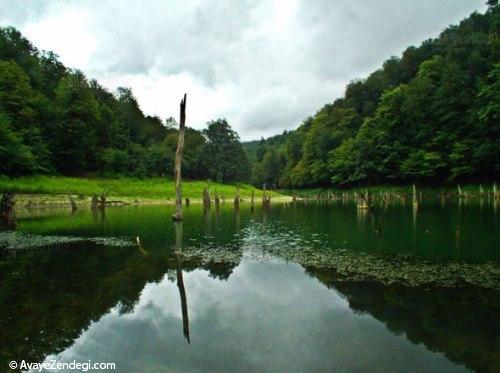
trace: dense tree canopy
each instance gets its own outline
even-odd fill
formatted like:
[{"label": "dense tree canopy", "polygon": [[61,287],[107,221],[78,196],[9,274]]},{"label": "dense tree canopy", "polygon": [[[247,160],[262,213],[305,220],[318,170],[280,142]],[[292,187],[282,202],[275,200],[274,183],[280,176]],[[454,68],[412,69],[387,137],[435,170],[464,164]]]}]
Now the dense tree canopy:
[{"label": "dense tree canopy", "polygon": [[[0,28],[0,174],[15,176],[38,173],[58,173],[68,175],[104,175],[108,176],[127,175],[141,177],[171,175],[177,142],[177,123],[172,117],[164,121],[160,118],[144,115],[131,89],[122,87],[114,95],[94,80],[89,81],[81,71],[69,69],[59,62],[53,53],[40,52],[14,28]],[[183,163],[183,175],[188,178],[208,178],[224,181],[248,180],[250,168],[246,154],[237,136],[225,119],[208,123],[208,129],[202,132],[187,127]]]},{"label": "dense tree canopy", "polygon": [[344,97],[326,105],[294,131],[249,145],[252,154],[255,184],[267,183],[284,187],[297,187],[411,182],[434,183],[461,180],[493,180],[500,173],[500,82],[500,39],[500,10],[496,2],[489,2],[490,8],[485,14],[474,13],[457,26],[450,26],[438,38],[426,41],[419,47],[409,47],[401,57],[391,57],[382,67],[363,80],[356,80],[347,85]]},{"label": "dense tree canopy", "polygon": [[220,182],[225,182],[233,180],[245,180],[249,177],[250,167],[246,153],[240,142],[237,133],[233,131],[225,119],[218,119],[220,120],[208,122],[208,128],[202,132],[206,136],[207,142],[203,145],[202,152],[204,159],[201,160],[203,166],[210,178]]}]

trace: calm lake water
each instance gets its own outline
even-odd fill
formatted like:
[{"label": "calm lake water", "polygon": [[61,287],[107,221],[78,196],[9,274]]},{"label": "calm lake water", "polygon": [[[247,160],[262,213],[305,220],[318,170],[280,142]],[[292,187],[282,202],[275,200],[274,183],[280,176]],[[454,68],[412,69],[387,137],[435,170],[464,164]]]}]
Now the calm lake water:
[{"label": "calm lake water", "polygon": [[[43,210],[21,213],[17,230],[34,234],[71,236],[140,238],[141,246],[118,247],[76,243],[70,247],[3,252],[0,260],[0,371],[6,370],[10,360],[35,362],[56,359],[62,362],[115,362],[118,372],[225,371],[455,372],[466,371],[500,371],[500,299],[498,290],[472,287],[407,286],[341,278],[335,270],[287,255],[288,250],[308,256],[315,250],[347,253],[352,257],[368,255],[389,259],[402,256],[432,263],[480,265],[500,262],[498,223],[499,216],[491,201],[470,201],[460,204],[450,201],[443,205],[438,202],[426,202],[415,212],[410,206],[393,205],[370,212],[357,210],[355,205],[331,202],[284,205],[275,204],[269,209],[256,208],[253,213],[244,205],[237,212],[228,204],[204,216],[200,206],[193,205],[186,210],[183,225],[174,225],[171,220],[173,207],[155,206],[108,208],[104,214],[91,211]],[[202,260],[182,255],[192,251],[211,253]],[[218,258],[222,253],[231,253],[231,261]]]}]

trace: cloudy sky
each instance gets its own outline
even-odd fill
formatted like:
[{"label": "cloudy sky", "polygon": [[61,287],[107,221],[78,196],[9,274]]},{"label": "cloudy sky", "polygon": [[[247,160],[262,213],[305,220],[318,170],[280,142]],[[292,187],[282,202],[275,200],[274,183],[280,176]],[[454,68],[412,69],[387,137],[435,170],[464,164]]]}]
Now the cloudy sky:
[{"label": "cloudy sky", "polygon": [[0,25],[16,27],[40,49],[54,51],[67,66],[78,68],[111,90],[121,86],[131,86],[145,114],[178,117],[178,104],[183,93],[188,92],[188,125],[202,129],[208,120],[225,116],[244,140],[264,137],[297,127],[303,119],[343,94],[345,86],[351,79],[364,77],[392,55],[399,55],[408,45],[417,45],[425,39],[437,36],[443,28],[460,20],[476,10],[484,12],[486,0],[236,0],[219,1],[199,0],[191,1],[157,0],[0,0]]}]

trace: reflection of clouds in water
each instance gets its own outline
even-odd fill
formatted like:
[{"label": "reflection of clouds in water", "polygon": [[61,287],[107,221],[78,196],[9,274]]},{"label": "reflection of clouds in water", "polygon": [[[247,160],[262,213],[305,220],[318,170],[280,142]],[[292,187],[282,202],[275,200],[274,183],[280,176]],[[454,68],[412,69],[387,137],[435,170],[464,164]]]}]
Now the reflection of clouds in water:
[{"label": "reflection of clouds in water", "polygon": [[116,308],[90,326],[71,347],[57,356],[62,361],[115,361],[119,371],[202,370],[232,371],[236,370],[283,371],[292,367],[297,370],[345,370],[376,369],[405,370],[409,365],[418,370],[443,370],[456,369],[443,356],[428,351],[421,345],[413,345],[403,336],[395,336],[381,323],[370,316],[354,314],[340,295],[322,285],[317,279],[307,276],[300,266],[274,263],[241,263],[227,281],[220,281],[209,277],[207,271],[197,270],[184,273],[190,319],[191,345],[187,344],[182,334],[181,309],[177,286],[165,278],[159,283],[146,285],[132,313],[121,316]]}]

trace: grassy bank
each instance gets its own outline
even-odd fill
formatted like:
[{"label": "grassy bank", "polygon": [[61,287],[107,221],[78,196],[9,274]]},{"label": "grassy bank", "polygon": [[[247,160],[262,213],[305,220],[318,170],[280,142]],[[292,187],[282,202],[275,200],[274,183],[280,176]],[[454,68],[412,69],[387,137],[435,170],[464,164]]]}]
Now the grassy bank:
[{"label": "grassy bank", "polygon": [[[175,199],[175,186],[174,181],[163,178],[142,179],[126,178],[115,179],[97,178],[78,178],[58,176],[35,176],[15,178],[0,176],[0,192],[11,192],[19,194],[68,195],[81,195],[88,197],[95,193],[99,194],[107,191],[110,197],[126,197],[148,199]],[[234,198],[237,187],[240,187],[240,193],[242,197],[249,197],[253,189],[257,198],[261,196],[262,191],[246,184],[225,184],[203,181],[183,181],[183,197],[194,199],[201,199],[204,189],[208,184],[212,193],[217,192],[226,198]],[[276,197],[281,195],[275,192],[270,192],[271,196]]]}]

